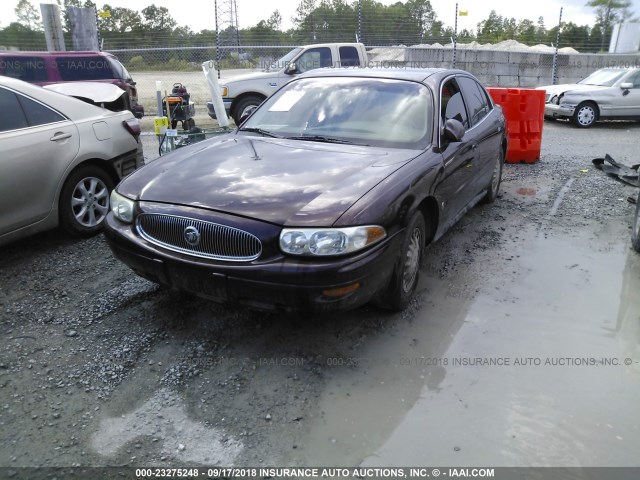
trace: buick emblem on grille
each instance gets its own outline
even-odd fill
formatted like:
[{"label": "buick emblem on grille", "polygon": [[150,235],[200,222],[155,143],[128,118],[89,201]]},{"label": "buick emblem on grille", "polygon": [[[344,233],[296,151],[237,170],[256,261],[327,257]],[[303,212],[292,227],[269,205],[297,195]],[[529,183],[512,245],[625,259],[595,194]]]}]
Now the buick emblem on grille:
[{"label": "buick emblem on grille", "polygon": [[200,243],[201,235],[199,231],[195,226],[189,226],[185,228],[183,235],[186,242],[190,245],[195,247]]}]

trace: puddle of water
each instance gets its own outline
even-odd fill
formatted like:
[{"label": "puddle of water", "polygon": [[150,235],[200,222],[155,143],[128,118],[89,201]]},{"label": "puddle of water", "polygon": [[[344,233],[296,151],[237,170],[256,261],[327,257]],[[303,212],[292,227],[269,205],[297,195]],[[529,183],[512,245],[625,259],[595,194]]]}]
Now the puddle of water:
[{"label": "puddle of water", "polygon": [[[324,416],[313,425],[300,453],[308,464],[383,466],[477,465],[510,466],[635,466],[640,445],[640,418],[637,414],[640,395],[640,297],[640,257],[622,243],[600,246],[579,232],[574,238],[546,238],[533,232],[527,245],[507,245],[478,286],[476,298],[450,294],[448,283],[430,277],[421,282],[430,301],[404,331],[371,342],[361,356],[368,360],[367,369],[337,371],[319,404]],[[632,358],[632,365],[624,365],[625,358]]]}]

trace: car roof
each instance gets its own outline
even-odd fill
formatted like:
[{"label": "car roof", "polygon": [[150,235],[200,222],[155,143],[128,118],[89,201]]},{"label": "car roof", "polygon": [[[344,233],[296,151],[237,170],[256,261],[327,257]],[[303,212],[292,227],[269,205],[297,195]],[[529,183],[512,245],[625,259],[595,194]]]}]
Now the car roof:
[{"label": "car roof", "polygon": [[393,68],[391,65],[388,69],[379,67],[371,68],[350,67],[346,68],[328,68],[316,69],[302,74],[297,78],[326,77],[351,77],[380,78],[404,80],[422,82],[429,78],[436,80],[454,74],[462,74],[474,76],[465,70],[438,68],[407,68],[401,67]]}]

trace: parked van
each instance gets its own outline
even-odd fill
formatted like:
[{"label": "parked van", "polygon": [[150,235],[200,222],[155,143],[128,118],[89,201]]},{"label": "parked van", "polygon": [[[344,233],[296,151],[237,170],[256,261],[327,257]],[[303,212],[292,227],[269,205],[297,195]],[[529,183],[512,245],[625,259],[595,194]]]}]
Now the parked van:
[{"label": "parked van", "polygon": [[108,82],[116,85],[128,93],[128,104],[127,109],[132,111],[136,117],[141,118],[144,114],[144,107],[138,104],[138,98],[136,84],[124,66],[111,54],[104,52],[78,51],[64,52],[35,52],[1,51],[0,56],[0,75],[11,77],[42,86],[54,83],[84,81]]}]

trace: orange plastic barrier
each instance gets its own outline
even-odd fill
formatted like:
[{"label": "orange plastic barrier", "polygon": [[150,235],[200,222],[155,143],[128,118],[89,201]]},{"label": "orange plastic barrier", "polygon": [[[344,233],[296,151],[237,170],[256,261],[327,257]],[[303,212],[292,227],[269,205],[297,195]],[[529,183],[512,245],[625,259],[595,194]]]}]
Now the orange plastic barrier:
[{"label": "orange plastic barrier", "polygon": [[495,102],[502,107],[507,123],[509,141],[506,159],[506,163],[534,163],[539,160],[540,156],[542,136],[544,121],[545,91],[541,90],[510,88],[488,88],[487,90]]}]

